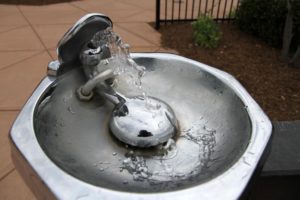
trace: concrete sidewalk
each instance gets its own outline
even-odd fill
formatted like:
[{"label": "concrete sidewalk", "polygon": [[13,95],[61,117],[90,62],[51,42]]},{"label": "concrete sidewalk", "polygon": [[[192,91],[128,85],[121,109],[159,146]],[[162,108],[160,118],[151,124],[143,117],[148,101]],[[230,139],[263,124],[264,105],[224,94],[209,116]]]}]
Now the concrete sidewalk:
[{"label": "concrete sidewalk", "polygon": [[0,98],[0,199],[26,200],[35,198],[31,192],[24,183],[15,169],[10,157],[10,151],[8,135],[9,129],[12,123],[25,102],[39,82],[46,74],[46,69],[48,62],[57,58],[55,50],[57,43],[64,33],[82,16],[87,13],[94,12],[99,12],[108,15],[114,23],[114,28],[115,32],[119,33],[125,42],[131,45],[131,52],[145,52],[168,51],[161,47],[160,35],[149,23],[155,21],[155,0],[86,0],[68,3],[64,3],[45,6],[26,6],[0,5],[0,89],[1,93]]}]

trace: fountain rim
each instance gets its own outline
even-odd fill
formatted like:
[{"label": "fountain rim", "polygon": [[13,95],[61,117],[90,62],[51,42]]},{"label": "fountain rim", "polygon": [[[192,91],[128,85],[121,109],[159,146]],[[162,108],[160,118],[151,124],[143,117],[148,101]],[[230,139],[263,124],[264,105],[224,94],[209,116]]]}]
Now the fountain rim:
[{"label": "fountain rim", "polygon": [[245,89],[232,75],[212,67],[184,57],[168,53],[132,53],[131,55],[134,59],[144,57],[165,60],[173,59],[190,64],[194,65],[207,72],[215,76],[235,92],[235,93],[247,107],[248,112],[252,127],[251,136],[248,146],[236,163],[227,170],[213,179],[199,185],[185,189],[170,192],[150,193],[137,193],[112,190],[95,186],[78,179],[68,174],[51,161],[40,146],[36,137],[33,124],[35,109],[44,93],[55,83],[56,77],[48,75],[41,82],[35,90],[22,109],[14,123],[10,131],[10,138],[21,154],[33,169],[43,181],[50,191],[59,199],[76,199],[76,197],[88,196],[86,198],[117,199],[146,199],[144,200],[163,199],[202,198],[205,199],[237,199],[242,193],[254,172],[265,149],[271,136],[272,130],[272,125],[268,117]]}]

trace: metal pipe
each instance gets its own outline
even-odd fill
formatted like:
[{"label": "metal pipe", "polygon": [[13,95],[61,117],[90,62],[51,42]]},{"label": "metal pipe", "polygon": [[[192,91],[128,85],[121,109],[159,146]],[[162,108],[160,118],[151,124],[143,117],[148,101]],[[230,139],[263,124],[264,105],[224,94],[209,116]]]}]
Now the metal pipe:
[{"label": "metal pipe", "polygon": [[186,4],[185,13],[185,21],[187,18],[187,12],[188,4],[188,0],[186,0]]},{"label": "metal pipe", "polygon": [[160,28],[160,0],[156,0],[156,23],[155,28],[158,29]]},{"label": "metal pipe", "polygon": [[179,3],[178,14],[178,22],[180,20],[181,10],[181,0],[179,0],[178,3]]},{"label": "metal pipe", "polygon": [[167,10],[168,4],[168,0],[165,0],[165,24],[167,24]]},{"label": "metal pipe", "polygon": [[199,1],[198,12],[198,17],[200,17],[201,12],[201,8],[202,0]]},{"label": "metal pipe", "polygon": [[227,0],[225,0],[224,11],[223,10],[223,15],[222,24],[224,22],[225,16],[227,5]]},{"label": "metal pipe", "polygon": [[233,1],[235,0],[231,0],[231,2],[229,14],[229,18],[231,19],[232,17],[232,13]]},{"label": "metal pipe", "polygon": [[213,17],[214,5],[215,0],[213,0],[212,4],[211,13],[211,17]]},{"label": "metal pipe", "polygon": [[174,16],[174,0],[172,0],[172,15],[171,20],[173,24]]},{"label": "metal pipe", "polygon": [[195,4],[194,0],[193,0],[192,5],[192,12],[191,17],[193,20],[194,16],[193,18],[194,14],[194,4]]},{"label": "metal pipe", "polygon": [[217,19],[219,19],[220,9],[221,4],[221,0],[219,0],[219,2],[217,12]]},{"label": "metal pipe", "polygon": [[208,0],[206,0],[205,9],[205,15],[207,15],[207,10],[208,4]]}]

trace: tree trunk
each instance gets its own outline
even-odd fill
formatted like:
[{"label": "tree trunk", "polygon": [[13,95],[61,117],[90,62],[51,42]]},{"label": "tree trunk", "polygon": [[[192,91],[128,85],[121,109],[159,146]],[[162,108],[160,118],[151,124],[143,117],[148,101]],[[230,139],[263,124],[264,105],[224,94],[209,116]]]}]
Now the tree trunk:
[{"label": "tree trunk", "polygon": [[296,67],[300,68],[300,46],[299,44],[298,48],[291,61],[291,65],[294,67]]},{"label": "tree trunk", "polygon": [[282,58],[286,63],[289,59],[289,53],[291,41],[293,37],[293,12],[291,2],[293,0],[287,0],[287,6],[288,10],[286,18],[284,30],[283,37],[283,41],[281,55]]}]

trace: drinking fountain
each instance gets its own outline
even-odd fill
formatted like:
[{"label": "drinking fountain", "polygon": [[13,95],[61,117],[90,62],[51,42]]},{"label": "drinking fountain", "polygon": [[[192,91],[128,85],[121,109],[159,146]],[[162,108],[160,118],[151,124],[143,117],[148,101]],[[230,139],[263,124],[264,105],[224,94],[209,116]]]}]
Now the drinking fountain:
[{"label": "drinking fountain", "polygon": [[58,59],[49,63],[46,76],[37,87],[20,112],[11,129],[10,134],[13,160],[19,172],[37,197],[43,199],[143,199],[148,200],[161,199],[237,199],[241,197],[263,160],[264,153],[270,139],[272,130],[271,122],[259,106],[237,80],[227,73],[206,65],[177,55],[165,53],[129,53],[129,46],[123,42],[120,36],[113,32],[113,23],[107,16],[97,13],[84,15],[59,41],[57,51]]}]

